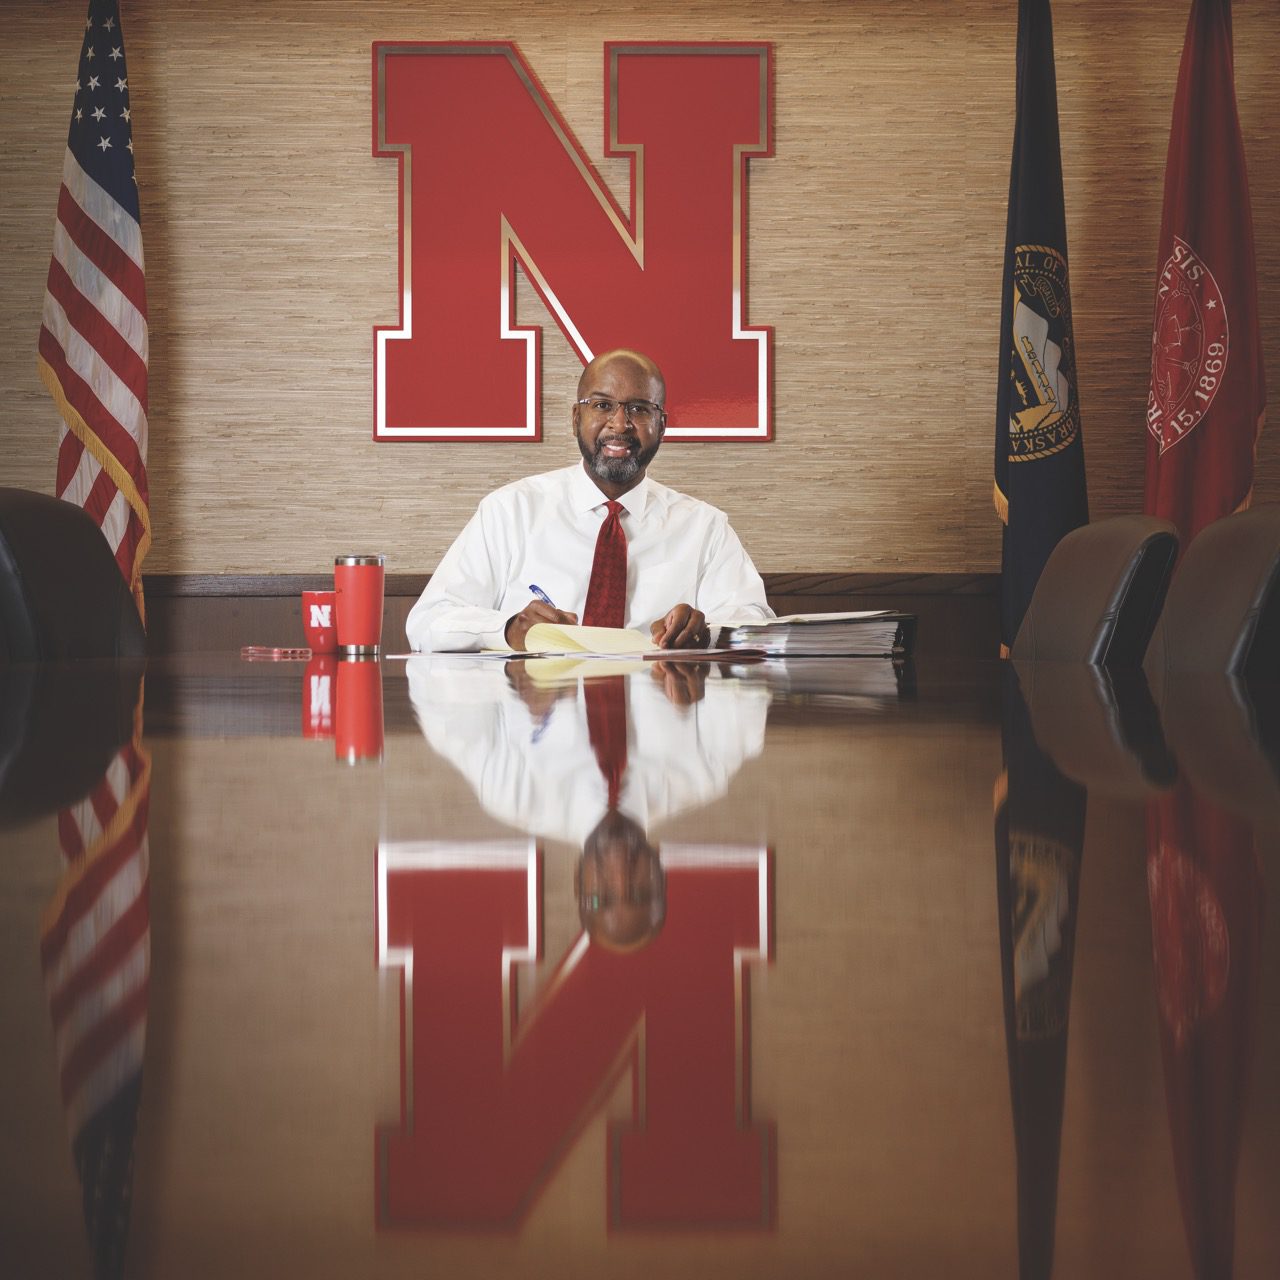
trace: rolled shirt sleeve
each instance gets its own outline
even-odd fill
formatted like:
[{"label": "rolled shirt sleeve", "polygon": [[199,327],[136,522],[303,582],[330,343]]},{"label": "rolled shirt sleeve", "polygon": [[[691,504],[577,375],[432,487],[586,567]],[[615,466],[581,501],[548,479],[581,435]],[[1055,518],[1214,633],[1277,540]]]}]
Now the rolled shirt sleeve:
[{"label": "rolled shirt sleeve", "polygon": [[697,600],[690,602],[705,614],[709,625],[714,628],[732,622],[766,620],[775,617],[774,612],[767,603],[763,581],[724,513],[717,511],[718,519],[708,542],[706,558],[700,576]]},{"label": "rolled shirt sleeve", "polygon": [[406,620],[406,634],[413,651],[467,651],[483,649],[509,649],[505,639],[505,626],[509,616],[499,607],[503,577],[498,566],[511,539],[493,505],[487,497],[446,553]]}]

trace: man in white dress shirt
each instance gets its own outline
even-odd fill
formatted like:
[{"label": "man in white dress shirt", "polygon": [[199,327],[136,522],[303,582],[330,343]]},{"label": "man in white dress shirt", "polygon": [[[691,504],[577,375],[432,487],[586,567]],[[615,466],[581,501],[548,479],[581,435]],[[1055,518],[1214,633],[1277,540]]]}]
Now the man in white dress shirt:
[{"label": "man in white dress shirt", "polygon": [[515,481],[487,496],[445,556],[409,615],[405,631],[414,650],[523,649],[527,630],[537,622],[577,623],[587,597],[597,543],[612,500],[626,538],[625,626],[649,632],[658,648],[706,648],[716,625],[729,620],[771,618],[762,580],[722,511],[650,480],[646,473],[666,429],[665,382],[655,362],[636,352],[621,350],[602,354],[586,365],[571,419],[582,458],[580,465]]}]

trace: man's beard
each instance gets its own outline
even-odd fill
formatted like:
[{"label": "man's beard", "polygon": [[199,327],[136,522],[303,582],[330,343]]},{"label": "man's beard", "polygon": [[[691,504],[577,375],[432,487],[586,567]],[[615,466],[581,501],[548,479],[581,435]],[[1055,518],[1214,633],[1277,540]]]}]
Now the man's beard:
[{"label": "man's beard", "polygon": [[626,457],[609,457],[602,452],[606,437],[597,437],[593,452],[578,434],[579,449],[590,471],[598,478],[612,484],[627,484],[642,472],[657,453],[661,440],[656,441],[650,448],[641,450],[635,437],[608,437],[608,443],[616,443],[621,439],[628,444],[630,451]]}]

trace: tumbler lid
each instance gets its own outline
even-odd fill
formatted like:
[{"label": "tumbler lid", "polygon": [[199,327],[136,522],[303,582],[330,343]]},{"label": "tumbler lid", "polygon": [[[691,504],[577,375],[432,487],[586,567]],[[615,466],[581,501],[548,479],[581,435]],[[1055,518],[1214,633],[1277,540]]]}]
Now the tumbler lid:
[{"label": "tumbler lid", "polygon": [[385,564],[385,555],[377,555],[361,555],[335,556],[335,566],[375,565],[381,566]]}]

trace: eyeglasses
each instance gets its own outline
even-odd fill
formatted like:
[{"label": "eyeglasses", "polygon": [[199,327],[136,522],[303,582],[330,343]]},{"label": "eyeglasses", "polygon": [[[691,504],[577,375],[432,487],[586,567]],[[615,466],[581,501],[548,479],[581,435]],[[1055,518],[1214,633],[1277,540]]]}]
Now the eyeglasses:
[{"label": "eyeglasses", "polygon": [[614,416],[619,406],[623,408],[626,420],[637,427],[648,427],[665,416],[662,406],[643,399],[635,399],[623,402],[600,396],[593,396],[575,401],[578,405],[585,406],[590,414],[600,422],[605,422]]},{"label": "eyeglasses", "polygon": [[579,911],[594,912],[620,905],[633,906],[649,904],[656,898],[661,897],[664,891],[663,885],[629,885],[620,893],[607,892],[603,893],[591,893],[583,891],[579,895]]}]

